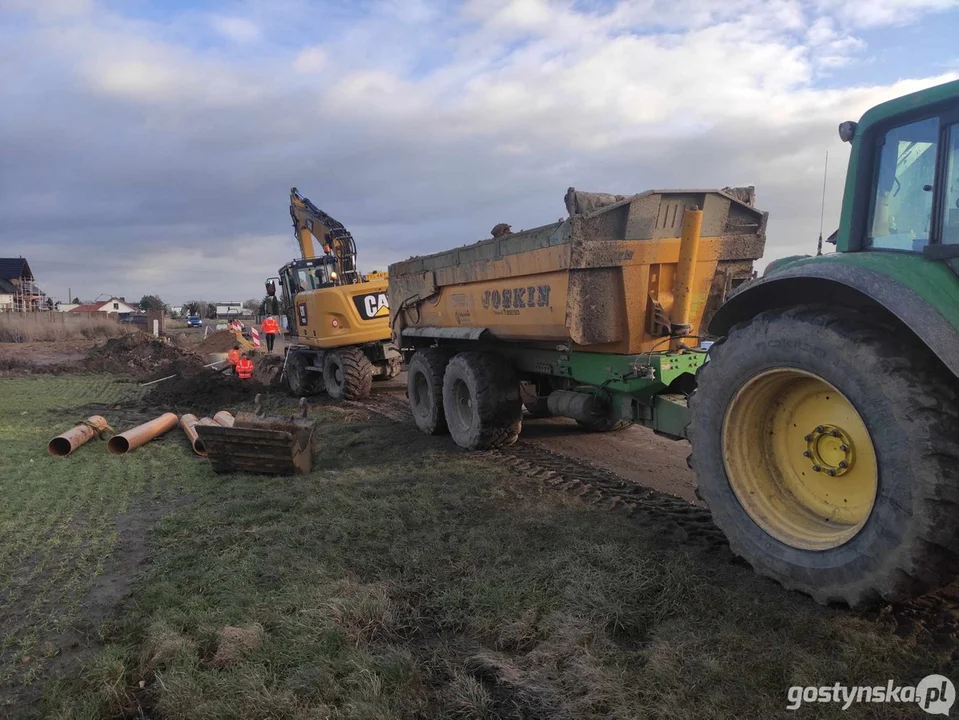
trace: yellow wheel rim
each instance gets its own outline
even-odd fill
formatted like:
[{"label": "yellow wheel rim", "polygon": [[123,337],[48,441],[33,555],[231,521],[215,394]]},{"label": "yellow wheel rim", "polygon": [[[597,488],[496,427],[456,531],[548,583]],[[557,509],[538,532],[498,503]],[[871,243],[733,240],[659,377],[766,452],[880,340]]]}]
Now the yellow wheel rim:
[{"label": "yellow wheel rim", "polygon": [[878,466],[871,436],[855,407],[838,389],[815,374],[795,369],[782,368],[764,372],[750,379],[736,394],[725,413],[722,436],[723,456],[728,480],[738,499],[751,518],[771,536],[797,549],[826,550],[846,543],[862,529],[872,510],[878,487]]}]

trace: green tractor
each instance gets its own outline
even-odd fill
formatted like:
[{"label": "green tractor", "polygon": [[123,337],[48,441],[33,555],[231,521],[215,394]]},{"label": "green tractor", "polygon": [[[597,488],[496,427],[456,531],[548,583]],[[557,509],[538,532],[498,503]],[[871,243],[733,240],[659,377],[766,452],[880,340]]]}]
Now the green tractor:
[{"label": "green tractor", "polygon": [[851,146],[839,229],[833,238],[838,253],[782,259],[731,296],[711,320],[709,332],[719,338],[697,376],[697,388],[690,399],[691,464],[699,477],[700,493],[735,551],[763,574],[826,603],[860,604],[902,600],[953,582],[959,571],[959,212],[959,80],[881,104],[865,113],[859,122],[842,122],[838,132]]}]

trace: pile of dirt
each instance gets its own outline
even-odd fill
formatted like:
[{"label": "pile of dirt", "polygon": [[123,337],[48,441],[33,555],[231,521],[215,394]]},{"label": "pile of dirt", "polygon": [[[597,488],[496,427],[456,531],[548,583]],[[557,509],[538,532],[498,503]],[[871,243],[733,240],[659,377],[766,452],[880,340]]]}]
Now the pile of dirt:
[{"label": "pile of dirt", "polygon": [[231,374],[219,373],[212,369],[206,369],[194,375],[178,377],[158,383],[143,397],[143,403],[164,411],[189,412],[199,415],[210,415],[220,410],[233,410],[239,403],[252,402],[257,393],[268,391],[266,386],[252,379],[242,380]]},{"label": "pile of dirt", "polygon": [[206,353],[225,353],[238,344],[243,351],[251,350],[254,346],[244,338],[236,335],[228,330],[223,330],[212,333],[208,336],[200,343],[196,347],[199,352]]},{"label": "pile of dirt", "polygon": [[142,333],[135,332],[112,339],[90,350],[86,357],[77,363],[74,369],[91,372],[132,375],[138,379],[155,379],[176,373],[196,373],[202,368],[203,362],[200,356],[190,351]]},{"label": "pile of dirt", "polygon": [[252,357],[254,364],[254,371],[252,377],[255,381],[269,387],[275,387],[280,385],[282,372],[284,363],[284,357],[276,355],[262,355],[258,354]]}]

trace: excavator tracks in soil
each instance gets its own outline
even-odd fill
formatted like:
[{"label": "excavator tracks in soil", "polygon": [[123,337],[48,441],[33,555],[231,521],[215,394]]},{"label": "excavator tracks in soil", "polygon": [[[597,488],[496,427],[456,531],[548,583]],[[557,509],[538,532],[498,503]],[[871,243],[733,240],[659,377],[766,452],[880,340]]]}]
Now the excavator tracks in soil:
[{"label": "excavator tracks in soil", "polygon": [[[718,556],[725,561],[746,566],[744,561],[732,555],[722,532],[714,525],[708,509],[691,505],[682,499],[641,486],[582,460],[569,458],[520,439],[514,446],[473,453],[478,457],[491,460],[500,466],[580,498],[592,505],[627,514],[672,542]],[[882,605],[854,612],[887,631],[902,636],[920,636],[944,649],[952,649],[952,661],[959,664],[959,582],[936,592],[904,603]],[[416,432],[408,405],[402,396],[384,393],[365,401],[351,401],[343,404],[381,416],[408,427],[411,432]]]}]

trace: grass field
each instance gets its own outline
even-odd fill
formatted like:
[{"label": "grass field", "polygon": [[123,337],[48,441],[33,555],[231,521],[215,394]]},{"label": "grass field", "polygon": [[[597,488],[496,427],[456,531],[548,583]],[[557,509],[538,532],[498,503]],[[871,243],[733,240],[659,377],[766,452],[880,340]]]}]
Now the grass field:
[{"label": "grass field", "polygon": [[[786,689],[794,685],[911,683],[934,671],[950,675],[950,649],[936,648],[919,630],[898,636],[849,612],[824,609],[759,578],[721,553],[683,549],[638,519],[602,509],[454,449],[450,442],[353,410],[319,406],[314,472],[302,478],[214,477],[204,460],[192,456],[178,430],[128,455],[112,458],[98,441],[65,459],[46,456],[48,438],[88,413],[88,403],[114,403],[131,394],[132,387],[105,378],[41,377],[0,380],[0,453],[6,470],[0,478],[0,526],[5,540],[0,557],[0,617],[4,617],[0,716],[70,718],[644,718],[917,717],[916,705],[817,706],[786,713]],[[137,411],[105,409],[101,414],[133,423]]]},{"label": "grass field", "polygon": [[115,320],[108,317],[77,316],[72,314],[56,312],[26,314],[10,313],[0,313],[0,342],[13,342],[17,343],[41,341],[52,342],[77,338],[96,339],[115,337],[129,331]]}]

